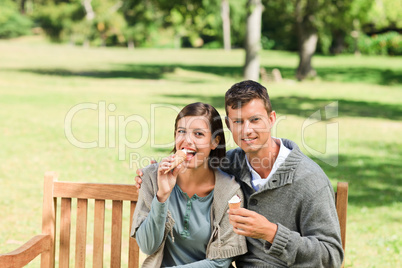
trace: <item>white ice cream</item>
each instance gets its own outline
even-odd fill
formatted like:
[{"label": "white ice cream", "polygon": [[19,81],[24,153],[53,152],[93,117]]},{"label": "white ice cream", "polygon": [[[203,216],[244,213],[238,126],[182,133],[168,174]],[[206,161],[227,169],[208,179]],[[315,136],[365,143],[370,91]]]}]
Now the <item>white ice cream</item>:
[{"label": "white ice cream", "polygon": [[241,201],[240,197],[237,195],[235,195],[227,202],[232,203],[240,203]]}]

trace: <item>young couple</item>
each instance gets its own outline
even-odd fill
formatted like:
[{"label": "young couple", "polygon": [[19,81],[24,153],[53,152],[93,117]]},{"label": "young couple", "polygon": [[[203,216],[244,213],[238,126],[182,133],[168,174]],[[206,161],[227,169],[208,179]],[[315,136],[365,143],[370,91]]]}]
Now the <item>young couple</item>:
[{"label": "young couple", "polygon": [[[132,233],[143,252],[149,255],[142,267],[230,267],[233,260],[237,267],[341,267],[343,257],[339,224],[334,202],[334,193],[328,178],[319,166],[301,152],[297,145],[289,140],[271,137],[271,131],[276,119],[276,114],[272,109],[267,90],[255,81],[243,81],[232,86],[225,94],[226,123],[239,148],[225,152],[225,139],[219,114],[211,105],[200,103],[188,104],[178,115],[175,122],[175,151],[185,149],[187,153],[185,161],[171,171],[167,172],[174,161],[174,156],[165,158],[158,164],[154,164],[136,172],[142,177],[136,177],[137,187],[141,188],[132,226]],[[228,210],[228,200],[236,194],[242,199],[242,208]]]}]

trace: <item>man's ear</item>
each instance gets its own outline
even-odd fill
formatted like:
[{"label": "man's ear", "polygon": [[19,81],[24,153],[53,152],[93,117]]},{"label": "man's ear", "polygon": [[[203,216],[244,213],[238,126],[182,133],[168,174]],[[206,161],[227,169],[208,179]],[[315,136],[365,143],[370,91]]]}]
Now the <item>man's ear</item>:
[{"label": "man's ear", "polygon": [[276,112],[273,110],[269,115],[269,119],[271,124],[271,128],[273,127],[276,121]]},{"label": "man's ear", "polygon": [[230,126],[229,120],[227,116],[225,118],[225,123],[228,129],[232,132]]}]

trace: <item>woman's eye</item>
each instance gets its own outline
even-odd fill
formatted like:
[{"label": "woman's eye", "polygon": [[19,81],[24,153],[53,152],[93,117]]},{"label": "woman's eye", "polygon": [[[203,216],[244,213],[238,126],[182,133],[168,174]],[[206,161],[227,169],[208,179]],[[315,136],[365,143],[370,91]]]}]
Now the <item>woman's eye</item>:
[{"label": "woman's eye", "polygon": [[177,133],[184,134],[186,132],[183,130],[178,130]]},{"label": "woman's eye", "polygon": [[203,136],[205,135],[201,132],[196,132],[195,135],[198,136]]},{"label": "woman's eye", "polygon": [[241,122],[241,120],[234,120],[233,122],[236,124],[240,124]]}]

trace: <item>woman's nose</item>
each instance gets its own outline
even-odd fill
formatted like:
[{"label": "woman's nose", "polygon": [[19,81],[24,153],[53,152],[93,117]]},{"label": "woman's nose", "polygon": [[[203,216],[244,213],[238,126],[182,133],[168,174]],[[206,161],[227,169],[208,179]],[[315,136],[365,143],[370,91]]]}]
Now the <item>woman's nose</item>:
[{"label": "woman's nose", "polygon": [[192,134],[191,133],[187,133],[185,137],[185,141],[189,144],[193,144]]}]

